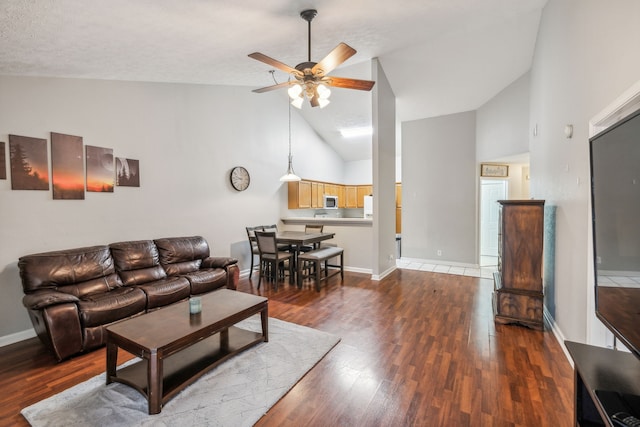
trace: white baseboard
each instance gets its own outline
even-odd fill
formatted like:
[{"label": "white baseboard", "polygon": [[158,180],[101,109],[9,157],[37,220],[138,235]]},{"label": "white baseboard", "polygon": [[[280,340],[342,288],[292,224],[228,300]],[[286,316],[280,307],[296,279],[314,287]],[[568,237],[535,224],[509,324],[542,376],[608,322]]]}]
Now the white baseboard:
[{"label": "white baseboard", "polygon": [[419,263],[423,264],[444,265],[456,267],[472,268],[479,269],[480,265],[478,264],[464,263],[452,261],[446,261],[441,259],[439,260],[425,259],[402,257],[396,261],[404,262]]},{"label": "white baseboard", "polygon": [[554,319],[548,311],[545,305],[543,312],[543,314],[547,324],[551,327],[551,331],[552,331],[556,339],[563,351],[567,359],[573,368],[574,367],[573,360],[564,344],[565,338],[562,332],[557,325]]},{"label": "white baseboard", "polygon": [[6,346],[18,342],[35,337],[37,336],[34,329],[31,329],[23,331],[4,336],[0,337],[0,347]]},{"label": "white baseboard", "polygon": [[389,268],[381,274],[379,275],[372,275],[371,280],[375,281],[379,281],[383,279],[397,269],[397,266],[393,266]]},{"label": "white baseboard", "polygon": [[344,267],[344,270],[350,272],[361,273],[368,274],[372,274],[372,269],[368,269],[355,267]]}]

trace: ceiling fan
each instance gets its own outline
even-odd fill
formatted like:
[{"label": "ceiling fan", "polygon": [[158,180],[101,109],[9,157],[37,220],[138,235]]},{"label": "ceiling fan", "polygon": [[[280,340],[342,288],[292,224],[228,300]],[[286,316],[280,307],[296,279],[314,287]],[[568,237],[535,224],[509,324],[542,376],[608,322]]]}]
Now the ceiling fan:
[{"label": "ceiling fan", "polygon": [[292,67],[258,52],[253,53],[248,56],[290,74],[295,79],[289,81],[253,90],[253,92],[260,93],[285,87],[289,87],[288,93],[292,100],[291,104],[301,109],[305,94],[313,108],[319,106],[322,108],[328,104],[330,92],[327,86],[368,91],[375,85],[374,81],[328,76],[329,73],[356,53],[356,50],[342,42],[336,47],[323,59],[317,63],[311,61],[311,22],[318,12],[314,9],[301,11],[300,15],[308,24],[308,61]]}]

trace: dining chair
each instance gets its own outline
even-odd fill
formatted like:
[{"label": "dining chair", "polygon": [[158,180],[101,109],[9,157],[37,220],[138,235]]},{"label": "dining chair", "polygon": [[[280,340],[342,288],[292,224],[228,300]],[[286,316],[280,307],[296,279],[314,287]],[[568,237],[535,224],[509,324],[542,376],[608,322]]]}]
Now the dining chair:
[{"label": "dining chair", "polygon": [[[260,227],[262,227],[262,231],[268,232],[272,232],[277,233],[278,231],[277,224],[273,224],[269,225],[264,225]],[[289,244],[278,244],[278,248],[282,251],[291,251],[293,247]]]},{"label": "dining chair", "polygon": [[250,280],[254,269],[254,260],[257,255],[259,262],[260,256],[259,251],[256,240],[255,231],[261,231],[263,230],[262,226],[257,226],[253,227],[246,227],[246,230],[250,247],[251,254],[250,255]]},{"label": "dining chair", "polygon": [[[306,223],[304,232],[307,234],[322,233],[323,231],[324,225],[320,224],[307,224]],[[301,253],[302,252],[308,252],[319,247],[319,244],[313,244],[311,245],[304,245],[299,248]]]},{"label": "dining chair", "polygon": [[284,267],[288,262],[289,278],[290,284],[293,276],[293,253],[279,250],[276,239],[276,232],[255,231],[255,234],[260,256],[260,274],[257,288],[259,289],[262,278],[265,274],[265,270],[269,271],[269,276],[274,279],[275,289],[278,289],[279,276],[284,280]]}]

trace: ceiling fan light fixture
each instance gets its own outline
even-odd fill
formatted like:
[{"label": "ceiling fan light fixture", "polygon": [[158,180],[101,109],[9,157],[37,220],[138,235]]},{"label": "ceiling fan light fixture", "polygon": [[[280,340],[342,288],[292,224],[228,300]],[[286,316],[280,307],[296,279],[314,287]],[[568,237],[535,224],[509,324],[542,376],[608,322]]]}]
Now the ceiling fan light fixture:
[{"label": "ceiling fan light fixture", "polygon": [[317,93],[320,99],[328,99],[331,94],[331,90],[325,85],[321,83],[317,85]]},{"label": "ceiling fan light fixture", "polygon": [[303,104],[304,98],[301,96],[299,96],[297,97],[291,101],[291,105],[299,109],[301,109]]},{"label": "ceiling fan light fixture", "polygon": [[294,100],[299,97],[303,90],[301,86],[298,84],[292,84],[288,90],[288,94],[291,99]]},{"label": "ceiling fan light fixture", "polygon": [[374,81],[362,80],[338,77],[331,77],[327,75],[356,53],[356,50],[346,44],[341,42],[327,55],[319,62],[311,61],[311,22],[318,13],[314,8],[301,11],[300,15],[308,24],[308,60],[292,67],[258,52],[250,53],[250,57],[285,72],[296,79],[295,83],[281,83],[258,89],[254,89],[253,92],[261,93],[281,88],[288,87],[289,97],[293,100],[292,104],[297,108],[301,108],[297,96],[308,99],[312,107],[322,107],[329,104],[330,91],[327,86],[359,90],[370,91],[375,83]]},{"label": "ceiling fan light fixture", "polygon": [[319,98],[318,101],[319,107],[322,108],[323,108],[329,104],[331,102],[327,99],[323,98]]}]

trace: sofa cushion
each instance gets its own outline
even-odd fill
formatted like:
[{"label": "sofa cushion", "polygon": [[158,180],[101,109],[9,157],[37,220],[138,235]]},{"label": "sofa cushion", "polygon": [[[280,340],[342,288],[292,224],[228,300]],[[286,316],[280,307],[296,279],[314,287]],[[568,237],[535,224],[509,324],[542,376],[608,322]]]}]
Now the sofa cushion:
[{"label": "sofa cushion", "polygon": [[191,287],[191,294],[200,294],[221,288],[227,286],[227,272],[223,269],[204,269],[196,272],[189,273],[184,276],[188,279]]},{"label": "sofa cushion", "polygon": [[[89,282],[93,279],[97,279],[115,273],[114,261],[107,245],[96,246],[27,255],[20,258],[18,264],[24,292],[29,293],[39,289],[54,288],[67,285],[73,285],[84,282]],[[77,288],[74,292],[78,294],[93,293],[97,286],[92,281],[89,285],[90,291],[86,292]],[[121,286],[118,281],[110,282],[112,286]],[[102,283],[107,287],[109,287],[109,283]]]},{"label": "sofa cushion", "polygon": [[142,240],[138,241],[129,241],[114,243],[110,245],[111,250],[115,264],[115,267],[125,286],[140,285],[149,282],[162,279],[166,277],[166,273],[160,264],[158,249],[152,240]]},{"label": "sofa cushion", "polygon": [[142,240],[138,241],[128,241],[113,243],[109,245],[115,262],[115,267],[119,270],[127,271],[159,265],[159,256],[157,248],[152,240]]},{"label": "sofa cushion", "polygon": [[119,274],[125,286],[140,285],[146,283],[152,282],[157,280],[161,280],[167,277],[167,275],[163,268],[160,265],[152,267],[139,269],[137,270],[123,271],[119,271]]},{"label": "sofa cushion", "polygon": [[199,271],[202,261],[198,259],[198,260],[179,262],[171,264],[162,265],[168,276],[177,276]]},{"label": "sofa cushion", "polygon": [[111,290],[122,286],[122,282],[117,274],[114,273],[86,281],[57,287],[58,291],[64,292],[81,298],[87,296],[108,292]]},{"label": "sofa cushion", "polygon": [[164,279],[151,282],[137,286],[137,288],[142,290],[146,294],[147,302],[147,311],[170,304],[188,298],[190,295],[190,288],[189,281],[183,277],[168,277]]},{"label": "sofa cushion", "polygon": [[145,293],[140,289],[132,287],[122,287],[103,294],[93,295],[84,298],[77,302],[80,317],[83,327],[97,326],[106,324],[145,311],[146,301]]},{"label": "sofa cushion", "polygon": [[201,260],[209,256],[209,247],[207,242],[202,236],[193,236],[191,237],[163,238],[154,240],[160,256],[160,263],[166,268],[167,265],[188,261]]}]

